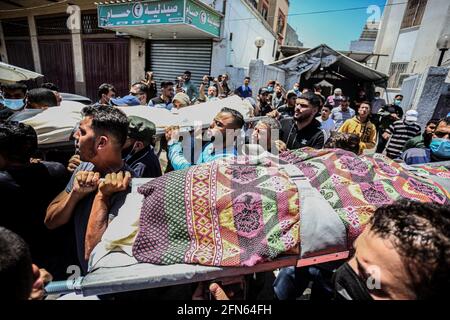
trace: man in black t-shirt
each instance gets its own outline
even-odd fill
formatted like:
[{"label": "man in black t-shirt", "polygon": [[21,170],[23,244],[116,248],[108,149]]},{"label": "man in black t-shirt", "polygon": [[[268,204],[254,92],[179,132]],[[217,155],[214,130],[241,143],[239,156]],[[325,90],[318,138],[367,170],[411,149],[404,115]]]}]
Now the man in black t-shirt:
[{"label": "man in black t-shirt", "polygon": [[[297,99],[293,118],[286,118],[281,120],[281,130],[280,135],[281,139],[286,145],[288,149],[296,149],[304,147],[312,147],[318,149],[323,148],[325,142],[324,133],[321,128],[321,123],[315,119],[315,117],[320,108],[321,101],[319,97],[313,93],[307,92]],[[268,114],[271,116],[279,117],[278,112]]]},{"label": "man in black t-shirt", "polygon": [[46,162],[30,163],[30,159],[37,150],[37,135],[33,128],[25,124],[13,123],[0,124],[0,193],[3,199],[0,217],[0,225],[5,227],[20,235],[29,245],[33,261],[38,266],[46,269],[53,275],[54,279],[61,280],[67,278],[67,267],[76,262],[72,228],[68,226],[59,230],[50,230],[45,227],[44,220],[47,206],[65,185],[68,179],[67,173],[63,165],[55,162]]}]

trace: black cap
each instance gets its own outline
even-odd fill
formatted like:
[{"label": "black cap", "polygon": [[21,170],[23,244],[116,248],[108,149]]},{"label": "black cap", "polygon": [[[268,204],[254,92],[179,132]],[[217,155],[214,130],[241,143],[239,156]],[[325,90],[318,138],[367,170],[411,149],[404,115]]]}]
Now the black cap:
[{"label": "black cap", "polygon": [[262,94],[269,93],[269,92],[267,87],[261,87],[259,90],[258,94]]},{"label": "black cap", "polygon": [[154,123],[150,121],[140,117],[134,116],[128,116],[129,123],[128,134],[129,137],[149,144],[152,142],[153,138],[156,133],[156,127]]}]

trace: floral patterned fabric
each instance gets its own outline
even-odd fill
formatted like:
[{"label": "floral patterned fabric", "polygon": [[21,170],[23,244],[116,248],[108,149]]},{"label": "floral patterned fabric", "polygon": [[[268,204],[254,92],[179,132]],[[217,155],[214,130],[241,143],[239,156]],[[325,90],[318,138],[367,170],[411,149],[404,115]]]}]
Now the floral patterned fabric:
[{"label": "floral patterned fabric", "polygon": [[[406,170],[399,164],[381,154],[376,154],[369,156],[357,156],[350,152],[339,149],[325,149],[319,150],[308,148],[304,148],[285,152],[280,155],[280,159],[297,166],[309,180],[313,186],[320,192],[338,214],[346,227],[347,231],[348,247],[352,247],[353,242],[362,231],[369,218],[378,207],[392,203],[397,200],[405,198],[422,202],[433,202],[443,205],[450,205],[450,194],[441,186],[425,176],[415,174]],[[431,168],[424,166],[423,170],[431,174],[443,176],[450,176],[448,170],[441,168]]]},{"label": "floral patterned fabric", "polygon": [[133,255],[140,262],[159,264],[189,263],[213,266],[251,266],[260,262],[273,259],[282,253],[298,251],[299,235],[299,198],[297,187],[279,167],[268,164],[262,165],[253,165],[228,162],[221,160],[169,173],[142,186],[137,190],[146,197],[142,205],[139,231],[133,247]]}]

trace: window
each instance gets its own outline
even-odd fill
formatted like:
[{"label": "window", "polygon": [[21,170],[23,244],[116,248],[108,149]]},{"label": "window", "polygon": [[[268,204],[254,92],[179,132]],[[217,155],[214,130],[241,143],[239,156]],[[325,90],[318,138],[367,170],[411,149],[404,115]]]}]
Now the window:
[{"label": "window", "polygon": [[249,0],[249,1],[253,6],[255,9],[256,9],[258,5],[258,1],[254,0]]},{"label": "window", "polygon": [[408,28],[421,25],[420,24],[424,14],[427,3],[427,0],[409,0],[404,15],[402,23],[401,28]]},{"label": "window", "polygon": [[277,24],[277,33],[281,35],[283,35],[283,33],[285,26],[285,19],[286,19],[284,14],[280,11],[279,12]]},{"label": "window", "polygon": [[388,83],[388,87],[391,88],[399,88],[401,85],[400,80],[402,80],[401,75],[401,74],[406,73],[408,65],[408,63],[391,63],[390,69],[389,72],[390,77]]},{"label": "window", "polygon": [[266,21],[268,20],[268,7],[266,3],[263,3],[262,7],[261,14]]}]

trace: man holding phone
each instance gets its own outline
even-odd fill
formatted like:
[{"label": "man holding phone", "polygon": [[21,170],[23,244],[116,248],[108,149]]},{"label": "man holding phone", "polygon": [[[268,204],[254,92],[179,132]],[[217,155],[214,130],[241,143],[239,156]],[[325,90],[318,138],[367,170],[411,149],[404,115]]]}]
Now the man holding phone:
[{"label": "man holding phone", "polygon": [[177,82],[177,86],[179,85],[187,95],[188,95],[191,101],[195,101],[198,97],[198,93],[197,89],[191,80],[191,72],[189,71],[185,71],[183,77],[179,83],[179,84]]}]

